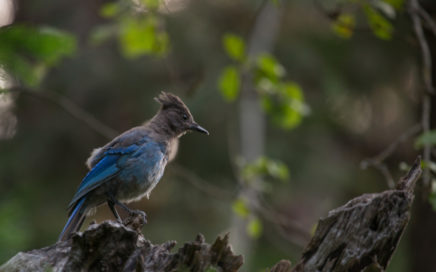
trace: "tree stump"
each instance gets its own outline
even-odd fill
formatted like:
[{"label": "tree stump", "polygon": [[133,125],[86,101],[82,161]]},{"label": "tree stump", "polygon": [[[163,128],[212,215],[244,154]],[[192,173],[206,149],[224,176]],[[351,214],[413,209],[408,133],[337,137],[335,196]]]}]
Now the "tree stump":
[{"label": "tree stump", "polygon": [[[207,244],[204,237],[199,233],[194,241],[186,243],[174,253],[170,253],[176,244],[175,240],[158,245],[154,245],[144,238],[140,230],[145,221],[137,214],[129,218],[122,224],[110,221],[92,225],[82,233],[75,233],[70,240],[55,243],[51,246],[26,252],[20,252],[1,267],[0,271],[149,271],[206,271],[210,268],[225,272],[237,271],[243,265],[243,258],[234,254],[228,242],[228,236],[218,237],[212,245]],[[410,218],[410,210],[414,197],[414,186],[421,174],[420,159],[418,158],[407,175],[400,180],[395,189],[373,194],[365,194],[351,200],[344,205],[329,212],[327,217],[320,219],[314,236],[303,252],[301,259],[292,270],[290,261],[282,260],[271,268],[270,272],[333,271],[338,272],[361,271],[370,267],[374,267],[381,271],[385,270]]]}]

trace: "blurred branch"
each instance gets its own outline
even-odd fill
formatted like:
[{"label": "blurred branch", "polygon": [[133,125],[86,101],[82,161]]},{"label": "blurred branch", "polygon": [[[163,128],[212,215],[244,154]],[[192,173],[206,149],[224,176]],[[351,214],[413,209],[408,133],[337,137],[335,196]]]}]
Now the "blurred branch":
[{"label": "blurred branch", "polygon": [[418,10],[419,14],[425,22],[427,26],[433,34],[434,35],[436,36],[436,24],[426,10],[419,6],[418,5]]},{"label": "blurred branch", "polygon": [[361,168],[366,169],[370,166],[372,166],[379,170],[382,173],[386,180],[389,188],[394,188],[395,184],[391,174],[388,168],[384,162],[398,147],[401,144],[420,132],[423,128],[423,124],[418,123],[411,127],[402,134],[396,139],[385,149],[377,155],[371,158],[364,159],[361,163]]},{"label": "blurred branch", "polygon": [[54,104],[58,106],[73,117],[87,125],[91,129],[98,134],[108,139],[114,138],[118,133],[113,129],[104,124],[96,118],[91,114],[79,106],[68,98],[57,93],[45,90],[40,90],[32,89],[21,86],[19,87],[13,87],[4,91],[14,93],[20,93],[31,96],[39,98]]},{"label": "blurred branch", "polygon": [[[422,100],[422,118],[421,122],[422,122],[423,133],[428,133],[430,130],[430,125],[431,103],[431,99],[429,95],[428,94],[424,94]],[[425,143],[423,149],[423,158],[425,162],[429,162],[431,159],[431,153],[432,145],[429,143]],[[426,166],[423,172],[423,181],[425,188],[429,188],[430,184],[430,168]]]},{"label": "blurred branch", "polygon": [[[432,58],[430,49],[426,38],[423,30],[422,23],[421,19],[419,15],[423,13],[420,5],[419,4],[418,0],[409,0],[408,10],[409,14],[413,23],[414,31],[416,36],[418,40],[421,51],[422,61],[422,73],[426,92],[431,94],[435,93],[433,84],[432,75]],[[433,24],[429,24],[430,26]]]},{"label": "blurred branch", "polygon": [[183,167],[176,163],[173,163],[171,167],[178,176],[182,177],[185,181],[189,182],[192,186],[209,195],[213,197],[222,199],[229,200],[236,196],[236,192],[232,192],[224,190],[220,187],[213,185],[209,182],[203,179],[187,168]]},{"label": "blurred branch", "polygon": [[[87,125],[93,131],[109,140],[111,140],[119,134],[117,131],[107,126],[97,119],[91,114],[66,97],[50,91],[44,90],[35,90],[24,87],[13,87],[2,92],[19,93],[45,100],[58,106],[73,117]],[[181,176],[192,185],[201,191],[218,198],[227,199],[234,197],[233,193],[222,189],[207,182],[199,177],[193,172],[179,165],[176,164],[172,166],[180,176]]]},{"label": "blurred branch", "polygon": [[290,219],[284,215],[278,212],[272,207],[268,203],[263,197],[259,197],[259,200],[254,207],[258,213],[262,216],[263,219],[273,224],[276,229],[281,237],[285,239],[289,242],[300,247],[304,247],[307,243],[311,237],[311,234],[302,226],[296,222]]},{"label": "blurred branch", "polygon": [[[427,25],[435,36],[436,38],[436,25],[429,15],[420,5],[418,0],[409,0],[407,9],[413,23],[414,31],[418,41],[420,48],[422,60],[422,74],[425,90],[422,99],[422,115],[421,120],[423,133],[430,131],[431,98],[431,95],[435,94],[433,78],[433,73],[432,54],[423,29],[421,17],[422,17]],[[429,143],[425,143],[423,150],[423,160],[428,163],[431,159],[431,151],[432,145]],[[424,187],[428,188],[430,183],[430,170],[428,167],[424,169],[423,178]]]}]

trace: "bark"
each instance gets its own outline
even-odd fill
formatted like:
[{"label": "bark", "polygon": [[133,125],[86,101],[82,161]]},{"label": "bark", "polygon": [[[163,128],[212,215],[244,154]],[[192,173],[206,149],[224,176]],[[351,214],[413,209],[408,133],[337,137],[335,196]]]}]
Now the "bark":
[{"label": "bark", "polygon": [[[19,253],[0,267],[0,271],[210,271],[238,271],[243,263],[243,258],[234,254],[228,240],[228,236],[218,237],[212,245],[207,244],[203,236],[199,234],[194,241],[185,243],[177,252],[171,253],[176,244],[174,240],[156,246],[144,238],[140,230],[145,220],[139,216],[128,217],[123,224],[110,221],[92,225],[84,232],[74,234],[71,239],[40,249]],[[386,269],[393,254],[410,219],[410,211],[414,196],[415,184],[421,174],[420,159],[417,159],[408,174],[399,181],[395,189],[373,194],[365,194],[355,198],[339,208],[330,211],[328,215],[320,220],[314,236],[303,252],[301,259],[293,269],[289,261],[282,260],[271,268],[270,272],[331,271],[361,271],[371,267],[381,271]]]},{"label": "bark", "polygon": [[320,220],[314,236],[304,251],[301,259],[293,271],[361,271],[369,267],[374,267],[381,271],[385,270],[410,219],[410,211],[413,200],[415,183],[421,174],[420,159],[417,159],[412,168],[406,176],[402,178],[395,189],[373,194],[365,194],[351,200],[343,206],[329,212],[328,216]]},{"label": "bark", "polygon": [[243,262],[243,257],[234,255],[228,243],[228,236],[218,237],[212,245],[207,244],[204,237],[199,233],[194,241],[186,243],[174,253],[170,253],[176,244],[174,240],[162,244],[154,245],[143,237],[139,230],[142,224],[132,224],[125,226],[115,221],[106,221],[100,224],[91,225],[85,232],[74,234],[72,238],[41,249],[18,253],[4,265],[0,267],[0,271],[135,271],[205,271],[210,268],[214,268],[218,271],[237,271]]}]

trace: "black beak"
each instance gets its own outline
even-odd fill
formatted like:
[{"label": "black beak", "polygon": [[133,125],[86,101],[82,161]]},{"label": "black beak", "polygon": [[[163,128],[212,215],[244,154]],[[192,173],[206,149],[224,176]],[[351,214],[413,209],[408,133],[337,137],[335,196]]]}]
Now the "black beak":
[{"label": "black beak", "polygon": [[207,135],[209,135],[209,132],[205,129],[196,123],[194,121],[190,127],[190,131],[191,130],[197,131],[203,133]]}]

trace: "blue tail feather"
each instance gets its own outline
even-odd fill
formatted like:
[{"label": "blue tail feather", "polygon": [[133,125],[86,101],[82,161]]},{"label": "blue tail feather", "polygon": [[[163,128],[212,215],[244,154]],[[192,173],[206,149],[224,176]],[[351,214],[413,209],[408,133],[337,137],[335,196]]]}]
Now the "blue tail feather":
[{"label": "blue tail feather", "polygon": [[78,201],[69,218],[58,239],[60,241],[67,240],[72,232],[74,232],[78,230],[81,226],[83,222],[85,216],[85,212],[86,206],[84,204],[86,197],[84,197]]}]

